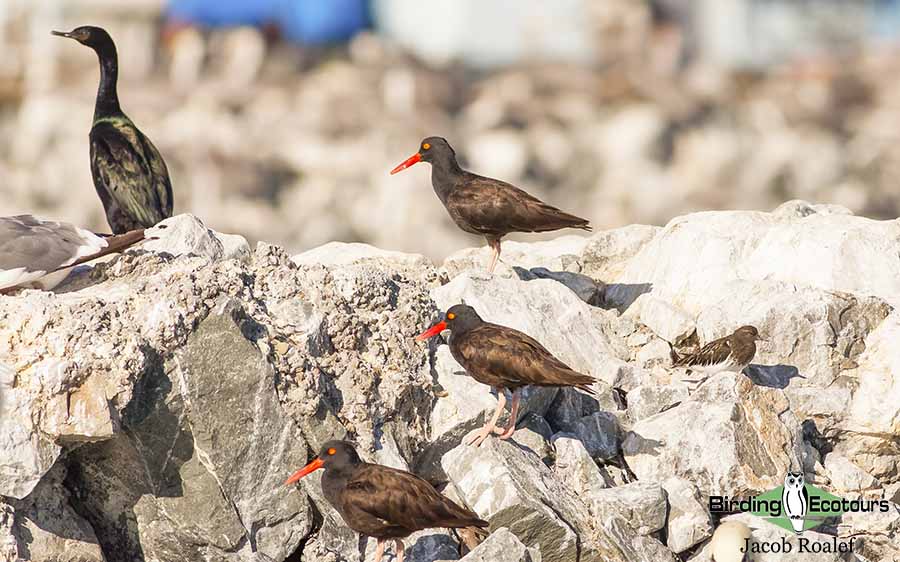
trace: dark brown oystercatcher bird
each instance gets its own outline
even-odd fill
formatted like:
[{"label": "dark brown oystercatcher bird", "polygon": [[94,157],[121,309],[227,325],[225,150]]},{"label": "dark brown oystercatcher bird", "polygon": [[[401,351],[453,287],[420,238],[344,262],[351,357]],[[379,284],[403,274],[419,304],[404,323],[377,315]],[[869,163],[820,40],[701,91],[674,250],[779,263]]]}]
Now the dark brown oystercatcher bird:
[{"label": "dark brown oystercatcher bird", "polygon": [[670,344],[670,352],[674,367],[685,367],[692,371],[703,373],[704,377],[694,382],[702,382],[714,374],[724,371],[740,372],[748,366],[756,354],[756,346],[755,342],[761,340],[757,327],[746,325],[739,328],[732,334],[715,340],[703,346],[695,352],[680,356]]},{"label": "dark brown oystercatcher bird", "polygon": [[443,137],[428,137],[421,142],[419,151],[392,170],[390,174],[395,174],[421,161],[428,162],[432,165],[432,182],[434,190],[456,224],[464,231],[485,237],[493,252],[489,271],[493,271],[500,254],[502,237],[513,232],[543,232],[569,228],[591,231],[588,220],[564,212],[543,202],[511,184],[465,171],[458,164],[454,150]]},{"label": "dark brown oystercatcher bird", "polygon": [[329,441],[324,444],[317,458],[291,476],[285,484],[294,484],[307,475],[319,469],[324,469],[321,485],[325,498],[337,511],[349,527],[358,533],[377,539],[375,562],[381,562],[386,540],[395,539],[396,562],[403,562],[405,548],[402,539],[419,530],[430,528],[487,528],[489,523],[481,519],[473,512],[456,504],[438,492],[431,484],[412,473],[376,464],[366,463],[360,459],[352,443],[344,441]]},{"label": "dark brown oystercatcher bird", "polygon": [[108,32],[100,27],[82,26],[68,32],[52,31],[53,35],[73,39],[95,51],[99,59],[100,78],[92,126],[89,134],[91,169],[94,185],[103,205],[108,222],[115,235],[142,228],[150,228],[173,214],[173,193],[168,171],[165,162],[153,144],[121,110],[117,93],[118,61],[116,47]]},{"label": "dark brown oystercatcher bird", "polygon": [[[595,382],[593,378],[575,371],[554,356],[536,340],[517,330],[484,321],[471,306],[459,304],[450,308],[442,320],[416,337],[420,341],[439,335],[445,328],[450,330],[449,346],[452,355],[465,369],[468,374],[481,383],[492,386],[498,392],[498,404],[490,422],[466,436],[465,442],[479,446],[491,433],[497,433],[501,439],[508,439],[515,432],[521,388],[529,385],[540,386],[574,387],[594,395],[590,385]],[[497,428],[497,422],[506,402],[504,389],[512,390],[512,401],[510,421],[508,428]]]},{"label": "dark brown oystercatcher bird", "polygon": [[30,215],[0,217],[0,294],[11,292],[18,288],[31,287],[48,290],[61,283],[74,267],[109,254],[121,252],[145,238],[144,230],[136,230],[124,234],[105,237],[64,222],[44,220]]}]

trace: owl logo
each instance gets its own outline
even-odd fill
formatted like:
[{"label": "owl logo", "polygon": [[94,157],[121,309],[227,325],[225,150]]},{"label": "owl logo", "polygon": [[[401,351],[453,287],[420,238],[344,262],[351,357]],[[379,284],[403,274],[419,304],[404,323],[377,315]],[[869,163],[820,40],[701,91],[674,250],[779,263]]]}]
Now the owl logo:
[{"label": "owl logo", "polygon": [[782,496],[782,509],[785,517],[788,518],[795,532],[799,534],[803,532],[804,528],[804,520],[808,510],[809,500],[809,496],[804,484],[804,477],[802,472],[789,472],[785,478]]}]

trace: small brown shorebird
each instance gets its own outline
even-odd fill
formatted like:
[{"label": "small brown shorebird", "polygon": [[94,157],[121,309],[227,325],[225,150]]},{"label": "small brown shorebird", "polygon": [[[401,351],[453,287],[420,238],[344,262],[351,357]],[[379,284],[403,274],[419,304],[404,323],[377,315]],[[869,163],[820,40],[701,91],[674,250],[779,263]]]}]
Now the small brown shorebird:
[{"label": "small brown shorebird", "polygon": [[63,281],[73,267],[109,254],[121,252],[144,239],[144,230],[137,230],[114,236],[101,236],[68,223],[39,219],[29,214],[9,217],[0,217],[0,293],[7,293],[21,287],[34,287],[48,291]]},{"label": "small brown shorebird", "polygon": [[[498,395],[498,404],[490,422],[466,436],[464,442],[478,446],[492,433],[498,434],[501,439],[507,439],[514,434],[520,399],[520,389],[528,385],[541,386],[574,387],[594,395],[590,385],[596,381],[592,377],[576,372],[554,356],[536,340],[517,330],[484,321],[473,308],[467,305],[455,305],[449,309],[442,320],[417,337],[420,341],[436,336],[446,329],[450,330],[449,346],[452,355],[475,380],[496,388]],[[506,402],[504,388],[512,391],[511,419],[508,428],[498,428],[496,424]]]},{"label": "small brown shorebird", "polygon": [[[367,463],[361,460],[352,443],[345,441],[329,441],[323,445],[317,458],[295,473],[286,481],[286,485],[294,484],[307,475],[319,469],[324,469],[321,485],[325,498],[337,511],[350,528],[363,535],[376,538],[377,544],[374,562],[381,562],[386,540],[395,540],[395,562],[403,562],[405,548],[402,539],[419,530],[430,528],[487,528],[489,523],[481,519],[473,512],[456,504],[438,492],[431,484],[412,473],[380,465]],[[478,529],[477,534],[485,534]]]},{"label": "small brown shorebird", "polygon": [[746,325],[739,328],[732,334],[715,340],[703,346],[695,352],[680,356],[670,344],[670,352],[674,367],[685,367],[692,371],[703,373],[703,377],[697,381],[688,382],[702,382],[714,374],[724,371],[740,372],[749,365],[756,353],[756,346],[755,342],[761,340],[758,330],[754,326]]},{"label": "small brown shorebird", "polygon": [[591,231],[588,220],[564,212],[543,202],[511,184],[465,171],[458,164],[454,150],[443,137],[428,137],[421,142],[418,152],[392,170],[393,175],[421,161],[432,163],[432,187],[455,223],[464,231],[485,237],[493,252],[489,269],[492,273],[500,254],[502,237],[513,232],[543,232],[569,228]]}]

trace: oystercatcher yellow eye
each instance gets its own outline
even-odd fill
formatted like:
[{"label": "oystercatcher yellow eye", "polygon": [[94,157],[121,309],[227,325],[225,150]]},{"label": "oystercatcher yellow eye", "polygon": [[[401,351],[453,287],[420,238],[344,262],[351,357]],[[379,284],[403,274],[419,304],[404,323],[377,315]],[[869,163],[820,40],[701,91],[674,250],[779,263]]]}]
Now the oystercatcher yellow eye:
[{"label": "oystercatcher yellow eye", "polygon": [[429,150],[431,147],[432,146],[428,143],[424,143],[422,146],[423,150]]},{"label": "oystercatcher yellow eye", "polygon": [[327,450],[327,454],[329,455],[333,455],[336,453],[336,449],[334,448],[330,448]]},{"label": "oystercatcher yellow eye", "polygon": [[447,318],[450,320],[456,319],[454,318],[456,317],[455,313],[448,313]]}]

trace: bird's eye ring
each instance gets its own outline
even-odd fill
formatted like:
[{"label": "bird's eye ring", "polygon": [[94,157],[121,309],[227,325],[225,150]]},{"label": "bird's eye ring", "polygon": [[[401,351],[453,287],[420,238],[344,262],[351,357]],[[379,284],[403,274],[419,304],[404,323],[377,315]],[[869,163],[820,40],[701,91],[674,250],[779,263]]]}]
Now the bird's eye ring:
[{"label": "bird's eye ring", "polygon": [[428,143],[424,143],[422,146],[423,150],[429,150],[431,147],[432,146]]},{"label": "bird's eye ring", "polygon": [[334,448],[330,448],[327,450],[327,454],[329,455],[333,455],[336,453],[336,449]]},{"label": "bird's eye ring", "polygon": [[454,318],[456,317],[455,313],[448,313],[447,318],[450,320],[456,319]]}]

